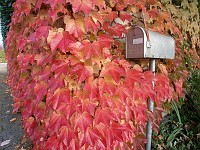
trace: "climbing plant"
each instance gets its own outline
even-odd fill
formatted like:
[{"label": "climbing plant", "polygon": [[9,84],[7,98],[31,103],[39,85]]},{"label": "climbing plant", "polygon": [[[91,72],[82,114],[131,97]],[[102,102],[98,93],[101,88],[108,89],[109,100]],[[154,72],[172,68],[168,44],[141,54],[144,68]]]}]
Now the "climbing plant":
[{"label": "climbing plant", "polygon": [[[177,100],[179,96],[183,96],[182,87],[183,82],[187,76],[187,71],[185,65],[182,65],[184,54],[181,48],[183,37],[181,33],[171,20],[172,18],[159,1],[151,0],[78,0],[74,1],[70,0],[17,0],[14,4],[14,11],[10,28],[6,41],[8,68],[9,73],[8,78],[8,83],[11,89],[14,100],[14,112],[21,111],[22,115],[23,125],[26,133],[33,143],[35,149],[117,149],[143,149],[146,141],[146,122],[148,119],[152,122],[154,131],[158,128],[159,123],[162,118],[163,104],[168,101]],[[157,32],[173,36],[176,40],[176,56],[175,60],[158,61],[159,70],[155,77],[152,72],[147,70],[148,65],[145,61],[135,62],[125,59],[124,52],[124,37],[129,29],[135,25],[139,25],[147,29],[151,29]],[[149,97],[153,99],[155,103],[155,111],[152,113],[147,110],[147,101]],[[152,88],[152,80],[156,84],[155,89]]]},{"label": "climbing plant", "polygon": [[173,22],[175,24],[178,26],[182,33],[184,38],[184,43],[182,44],[183,48],[183,52],[185,48],[186,49],[187,49],[184,54],[188,56],[184,58],[185,63],[190,70],[196,69],[200,67],[199,55],[200,53],[200,27],[199,29],[200,20],[199,4],[197,0],[192,0],[188,1],[188,0],[177,1],[167,0],[169,1],[161,0],[161,1],[168,11],[172,14]]}]

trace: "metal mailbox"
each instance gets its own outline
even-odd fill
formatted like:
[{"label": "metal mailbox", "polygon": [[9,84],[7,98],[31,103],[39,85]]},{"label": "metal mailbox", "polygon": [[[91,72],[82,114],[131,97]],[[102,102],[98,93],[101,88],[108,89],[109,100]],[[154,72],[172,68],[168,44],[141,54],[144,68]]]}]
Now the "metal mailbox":
[{"label": "metal mailbox", "polygon": [[166,59],[173,59],[175,54],[175,41],[173,37],[164,35],[153,31],[149,30],[150,41],[148,41],[145,30],[143,28],[139,27],[136,26],[128,30],[128,32],[126,36],[126,58],[150,58],[157,59],[155,58]]}]

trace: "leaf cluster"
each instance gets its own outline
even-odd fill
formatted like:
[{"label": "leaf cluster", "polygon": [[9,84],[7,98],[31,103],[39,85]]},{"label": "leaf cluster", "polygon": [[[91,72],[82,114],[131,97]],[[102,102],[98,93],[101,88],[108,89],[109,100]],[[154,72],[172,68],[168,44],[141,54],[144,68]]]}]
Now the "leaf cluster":
[{"label": "leaf cluster", "polygon": [[187,64],[188,70],[189,68],[193,69],[198,68],[200,67],[199,57],[200,51],[200,26],[199,28],[200,20],[199,5],[199,1],[197,0],[193,0],[189,1],[187,0],[177,1],[173,1],[171,0],[167,1],[161,0],[161,1],[165,6],[168,11],[172,14],[173,21],[180,29],[183,35],[184,39],[187,43],[188,46],[184,47],[184,46],[186,43],[185,42],[181,45],[183,45],[183,50],[185,54],[183,59],[185,60],[184,63]]}]

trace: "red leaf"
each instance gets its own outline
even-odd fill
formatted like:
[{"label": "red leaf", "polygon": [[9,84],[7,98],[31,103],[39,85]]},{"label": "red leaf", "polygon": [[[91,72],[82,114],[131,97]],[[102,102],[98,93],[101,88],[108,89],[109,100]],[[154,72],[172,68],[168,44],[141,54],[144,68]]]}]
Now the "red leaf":
[{"label": "red leaf", "polygon": [[93,100],[98,99],[98,93],[99,95],[98,90],[98,80],[96,80],[92,77],[88,78],[85,82],[84,91],[88,92],[88,95],[87,95],[90,100]]},{"label": "red leaf", "polygon": [[90,15],[91,15],[92,19],[96,25],[99,21],[101,24],[105,21],[104,20],[101,15],[101,14],[95,11],[92,11]]},{"label": "red leaf", "polygon": [[69,65],[69,61],[67,60],[63,61],[57,61],[53,62],[52,66],[51,71],[55,73],[55,78],[56,78],[62,74],[64,75],[68,75],[67,74],[69,70],[68,71]]},{"label": "red leaf", "polygon": [[76,150],[80,149],[78,142],[76,139],[72,139],[68,148],[68,150]]},{"label": "red leaf", "polygon": [[133,85],[135,81],[136,82],[141,82],[142,81],[143,73],[139,71],[135,70],[128,70],[126,75],[125,82],[125,83],[129,85]]},{"label": "red leaf", "polygon": [[118,17],[118,13],[116,11],[112,11],[112,12],[108,14],[108,18],[110,21],[114,20]]},{"label": "red leaf", "polygon": [[62,33],[57,33],[50,41],[50,43],[49,41],[50,47],[52,52],[55,52],[57,48],[59,43],[60,43],[63,38],[63,37]]},{"label": "red leaf", "polygon": [[111,26],[110,27],[109,22],[104,22],[103,27],[103,29],[109,33],[109,35],[113,37],[113,36],[122,37],[123,33],[127,32],[126,31],[125,26],[120,24],[114,24]]},{"label": "red leaf", "polygon": [[45,2],[46,4],[50,4],[51,8],[54,9],[57,4],[64,3],[66,1],[62,0],[46,0]]},{"label": "red leaf", "polygon": [[46,124],[47,133],[48,132],[52,133],[51,134],[55,133],[59,133],[59,129],[63,126],[67,126],[68,127],[70,126],[68,121],[66,119],[64,115],[65,114],[62,114],[58,112],[53,111],[53,113],[51,113],[51,117],[50,115],[49,120]]},{"label": "red leaf", "polygon": [[13,109],[14,107],[13,112],[13,113],[17,113],[17,112],[19,109],[21,105],[21,102],[15,102],[13,105]]},{"label": "red leaf", "polygon": [[47,38],[50,27],[46,25],[45,21],[44,23],[42,22],[37,23],[41,25],[34,31],[36,32],[31,33],[28,38],[33,44],[35,42],[42,38]]},{"label": "red leaf", "polygon": [[86,40],[82,42],[82,49],[84,50],[85,58],[86,59],[91,58],[93,56],[100,56],[101,52],[100,50],[100,46],[98,42],[96,41],[95,40],[92,44],[90,41]]},{"label": "red leaf", "polygon": [[59,140],[58,142],[57,137],[58,136],[54,135],[52,136],[51,136],[48,138],[46,143],[45,144],[45,149],[50,150],[57,150],[59,145]]},{"label": "red leaf", "polygon": [[113,122],[112,123],[110,127],[110,133],[112,137],[112,141],[118,141],[122,142],[123,140],[122,134],[125,130],[125,128],[121,125],[119,123]]},{"label": "red leaf", "polygon": [[34,88],[34,92],[36,96],[36,98],[37,104],[40,100],[41,102],[46,94],[47,90],[47,84],[45,82],[41,81],[42,82],[37,83],[35,87]]},{"label": "red leaf", "polygon": [[[116,87],[116,83],[110,76],[110,78],[106,76],[103,77],[105,78],[100,78],[99,81],[99,94],[102,99],[103,97],[103,94],[108,93],[111,95],[113,95],[115,93]],[[101,100],[104,101],[103,99]]]},{"label": "red leaf", "polygon": [[33,65],[34,60],[34,56],[30,54],[27,54],[19,53],[17,57],[18,63],[19,63],[22,70],[26,70],[30,62],[31,65],[32,63]]},{"label": "red leaf", "polygon": [[90,73],[89,71],[83,64],[79,63],[80,64],[77,64],[73,66],[72,66],[70,74],[70,75],[74,76],[72,75],[78,75],[78,82],[79,84],[83,81],[88,77],[91,75],[91,71]]},{"label": "red leaf", "polygon": [[36,40],[41,38],[42,37],[47,38],[49,29],[51,27],[47,26],[43,25],[43,26],[38,27],[36,31],[35,30],[35,34]]},{"label": "red leaf", "polygon": [[70,43],[74,43],[76,40],[68,33],[70,32],[63,32],[63,37],[61,41],[59,42],[58,47],[63,53],[65,53],[69,51],[67,48]]},{"label": "red leaf", "polygon": [[120,12],[120,19],[123,21],[128,20],[126,21],[130,21],[132,18],[132,17],[129,13],[125,12]]},{"label": "red leaf", "polygon": [[97,142],[97,140],[102,140],[102,138],[99,132],[96,128],[87,128],[85,135],[86,141],[87,143],[93,147],[95,147],[95,146]]},{"label": "red leaf", "polygon": [[120,80],[120,77],[123,76],[125,76],[125,70],[122,66],[121,67],[117,61],[113,61],[111,62],[106,64],[104,68],[102,70],[100,76],[103,77],[108,75],[112,77],[117,84]]},{"label": "red leaf", "polygon": [[74,133],[72,129],[66,126],[62,126],[59,130],[59,141],[63,141],[61,142],[65,144],[64,145],[68,147],[72,139],[75,138],[76,135]]},{"label": "red leaf", "polygon": [[22,50],[26,44],[27,42],[27,40],[22,37],[18,39],[20,40],[17,41],[17,46],[19,50]]},{"label": "red leaf", "polygon": [[75,123],[74,127],[75,129],[79,128],[82,132],[84,132],[88,129],[86,128],[92,127],[93,123],[92,124],[93,120],[93,119],[91,115],[87,112],[83,112],[82,114],[77,114],[77,116],[75,118]]},{"label": "red leaf", "polygon": [[56,76],[52,77],[48,80],[49,90],[50,93],[54,93],[55,90],[59,88],[63,88],[64,86],[64,84],[63,77],[57,76],[59,77],[54,77]]},{"label": "red leaf", "polygon": [[40,121],[44,119],[45,117],[46,110],[46,106],[45,102],[40,102],[35,108],[33,112],[34,115],[36,119],[36,121]]},{"label": "red leaf", "polygon": [[93,0],[93,5],[95,5],[99,7],[101,9],[105,7],[106,5],[105,6],[105,1],[103,0]]},{"label": "red leaf", "polygon": [[92,19],[92,18],[88,16],[84,18],[86,31],[90,31],[91,30],[95,32],[97,32],[100,26],[98,22],[95,23]]},{"label": "red leaf", "polygon": [[[48,42],[50,45],[52,53],[53,52],[55,52],[58,47],[63,53],[66,53],[68,51],[67,48],[69,44],[75,42],[75,39],[67,32],[57,33],[50,31],[52,32],[49,32]],[[52,36],[54,37],[51,37]]]},{"label": "red leaf", "polygon": [[133,92],[131,87],[127,85],[121,85],[117,88],[116,93],[116,94],[120,96],[121,100],[125,101],[127,97],[128,98],[131,98],[133,96]]},{"label": "red leaf", "polygon": [[93,8],[93,1],[91,0],[77,0],[73,1],[69,1],[72,5],[73,12],[76,13],[80,11],[83,11],[85,14],[89,14]]},{"label": "red leaf", "polygon": [[40,54],[36,54],[34,58],[36,61],[38,66],[39,65],[45,64],[46,61],[47,63],[47,59],[48,55],[43,53],[38,53]]},{"label": "red leaf", "polygon": [[82,109],[83,113],[84,111],[89,113],[90,115],[94,116],[95,110],[98,105],[98,103],[97,102],[86,99],[87,100],[83,100],[82,103]]},{"label": "red leaf", "polygon": [[53,109],[55,110],[59,108],[60,107],[62,107],[62,105],[66,105],[70,103],[70,91],[68,89],[62,88],[60,88],[56,90],[51,98],[48,99],[47,104],[52,103]]},{"label": "red leaf", "polygon": [[72,19],[68,16],[67,15],[64,19],[64,22],[66,26],[65,27],[65,31],[67,31],[70,33],[68,34],[72,34],[77,38],[82,38],[82,36],[86,33],[85,24],[83,18],[79,17],[75,18],[77,19]]},{"label": "red leaf", "polygon": [[41,70],[34,75],[33,78],[37,81],[41,81],[42,80],[47,82],[49,79],[51,73],[50,68],[49,66],[45,66],[45,67],[41,69],[43,70]]},{"label": "red leaf", "polygon": [[154,10],[150,10],[146,11],[148,12],[150,18],[156,19],[158,17],[159,13],[158,11]]},{"label": "red leaf", "polygon": [[103,123],[104,124],[107,126],[109,126],[112,119],[113,119],[113,115],[110,109],[106,107],[102,108],[98,107],[96,110],[94,120],[95,124]]},{"label": "red leaf", "polygon": [[152,5],[155,3],[155,0],[146,0],[146,3]]},{"label": "red leaf", "polygon": [[103,35],[99,35],[98,40],[101,48],[106,48],[104,47],[111,48],[112,41],[113,42],[115,41],[109,36],[105,34],[101,34]]}]

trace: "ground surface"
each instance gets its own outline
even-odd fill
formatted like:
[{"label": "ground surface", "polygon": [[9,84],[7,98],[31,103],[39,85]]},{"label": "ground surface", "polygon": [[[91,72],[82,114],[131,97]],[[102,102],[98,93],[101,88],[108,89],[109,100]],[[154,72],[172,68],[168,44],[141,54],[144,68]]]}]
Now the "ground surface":
[{"label": "ground surface", "polygon": [[21,124],[21,120],[20,113],[14,114],[11,112],[13,111],[12,104],[13,103],[12,98],[10,95],[9,87],[7,86],[6,81],[7,76],[6,69],[6,64],[4,64],[0,63],[0,150],[8,150],[23,149],[21,146],[22,138],[24,134]]}]

